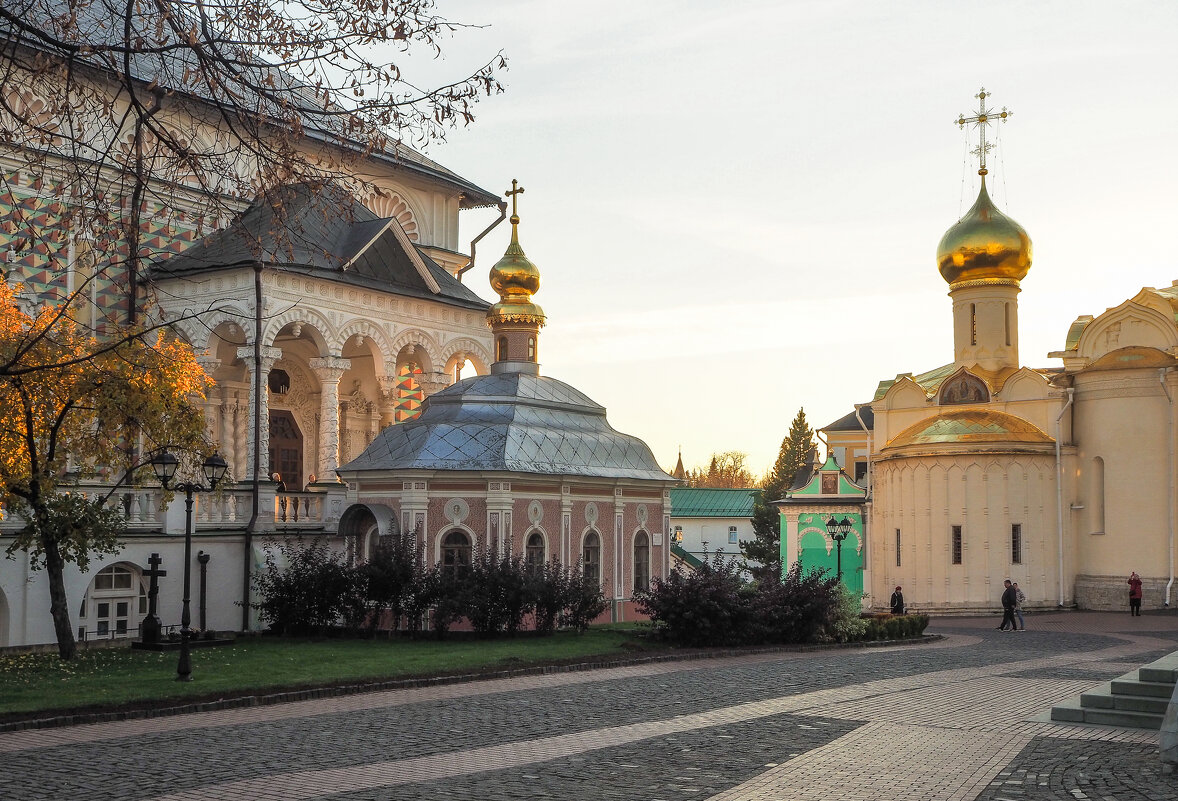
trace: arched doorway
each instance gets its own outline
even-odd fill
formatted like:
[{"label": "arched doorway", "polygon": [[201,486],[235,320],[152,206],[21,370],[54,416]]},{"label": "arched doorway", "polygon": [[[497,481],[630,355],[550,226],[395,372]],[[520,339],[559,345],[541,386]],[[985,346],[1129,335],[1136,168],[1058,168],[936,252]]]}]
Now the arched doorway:
[{"label": "arched doorway", "polygon": [[301,491],[303,487],[303,436],[291,412],[283,410],[271,410],[269,414],[269,462],[271,471],[279,473],[288,491],[295,492]]},{"label": "arched doorway", "polygon": [[125,563],[117,563],[106,567],[95,574],[83,599],[79,614],[80,628],[84,630],[86,637],[111,638],[121,638],[128,637],[137,632],[141,621],[148,609],[147,590],[140,572],[135,566]]}]

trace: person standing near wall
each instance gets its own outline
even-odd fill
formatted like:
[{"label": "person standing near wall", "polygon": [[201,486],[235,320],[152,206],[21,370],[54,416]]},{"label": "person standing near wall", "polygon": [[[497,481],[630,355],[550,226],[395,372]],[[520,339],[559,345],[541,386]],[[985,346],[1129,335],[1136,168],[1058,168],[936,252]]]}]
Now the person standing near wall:
[{"label": "person standing near wall", "polygon": [[901,615],[905,613],[905,605],[901,586],[897,585],[890,598],[891,613],[897,615]]},{"label": "person standing near wall", "polygon": [[1138,574],[1134,570],[1129,578],[1128,582],[1130,590],[1129,595],[1129,599],[1131,615],[1136,616],[1140,616],[1140,611],[1142,595],[1142,582]]},{"label": "person standing near wall", "polygon": [[1001,603],[1003,607],[1003,618],[998,630],[1006,631],[1008,622],[1012,631],[1018,628],[1014,616],[1014,610],[1017,600],[1016,592],[1013,588],[1011,581],[1008,579],[1004,581],[1004,591],[1001,597]]},{"label": "person standing near wall", "polygon": [[1018,630],[1025,631],[1025,621],[1023,615],[1023,605],[1026,601],[1026,597],[1016,581],[1012,586],[1015,591],[1015,602],[1014,613],[1018,621]]}]

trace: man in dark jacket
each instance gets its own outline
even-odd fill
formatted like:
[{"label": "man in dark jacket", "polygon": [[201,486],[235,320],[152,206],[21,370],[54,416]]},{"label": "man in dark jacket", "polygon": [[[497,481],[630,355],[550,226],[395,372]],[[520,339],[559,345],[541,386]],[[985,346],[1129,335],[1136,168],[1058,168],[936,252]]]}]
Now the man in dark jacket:
[{"label": "man in dark jacket", "polygon": [[1013,587],[1011,581],[1008,579],[1004,581],[1005,589],[1001,597],[1001,601],[1004,612],[1002,622],[998,630],[1007,630],[1007,625],[1009,622],[1011,632],[1017,628],[1014,615],[1014,610],[1017,603],[1017,592]]}]

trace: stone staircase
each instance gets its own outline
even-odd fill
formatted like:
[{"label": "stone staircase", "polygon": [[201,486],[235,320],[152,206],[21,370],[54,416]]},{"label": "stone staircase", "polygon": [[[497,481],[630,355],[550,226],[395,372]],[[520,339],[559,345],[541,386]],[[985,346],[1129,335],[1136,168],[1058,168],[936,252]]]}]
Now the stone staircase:
[{"label": "stone staircase", "polygon": [[1057,722],[1070,722],[1121,727],[1159,730],[1178,678],[1178,651],[1140,668],[1053,707],[1050,719]]}]

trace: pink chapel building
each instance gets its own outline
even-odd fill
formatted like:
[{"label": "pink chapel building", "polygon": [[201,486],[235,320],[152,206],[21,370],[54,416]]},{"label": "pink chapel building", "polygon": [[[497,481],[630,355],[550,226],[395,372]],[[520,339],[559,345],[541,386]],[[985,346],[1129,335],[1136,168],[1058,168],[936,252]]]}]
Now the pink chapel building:
[{"label": "pink chapel building", "polygon": [[531,297],[539,289],[539,270],[526,257],[518,239],[519,216],[513,207],[511,241],[503,257],[490,270],[490,283],[501,299],[486,312],[494,341],[495,359],[488,374],[466,378],[426,398],[418,418],[384,429],[358,457],[337,470],[347,487],[349,505],[340,518],[339,533],[367,552],[384,536],[414,530],[430,564],[461,565],[485,550],[519,555],[534,563],[555,559],[568,566],[580,562],[585,573],[599,581],[612,607],[602,619],[625,620],[639,617],[632,596],[669,571],[670,488],[680,483],[661,469],[646,443],[614,430],[606,420],[606,410],[572,386],[539,373],[539,332],[547,318]]}]

